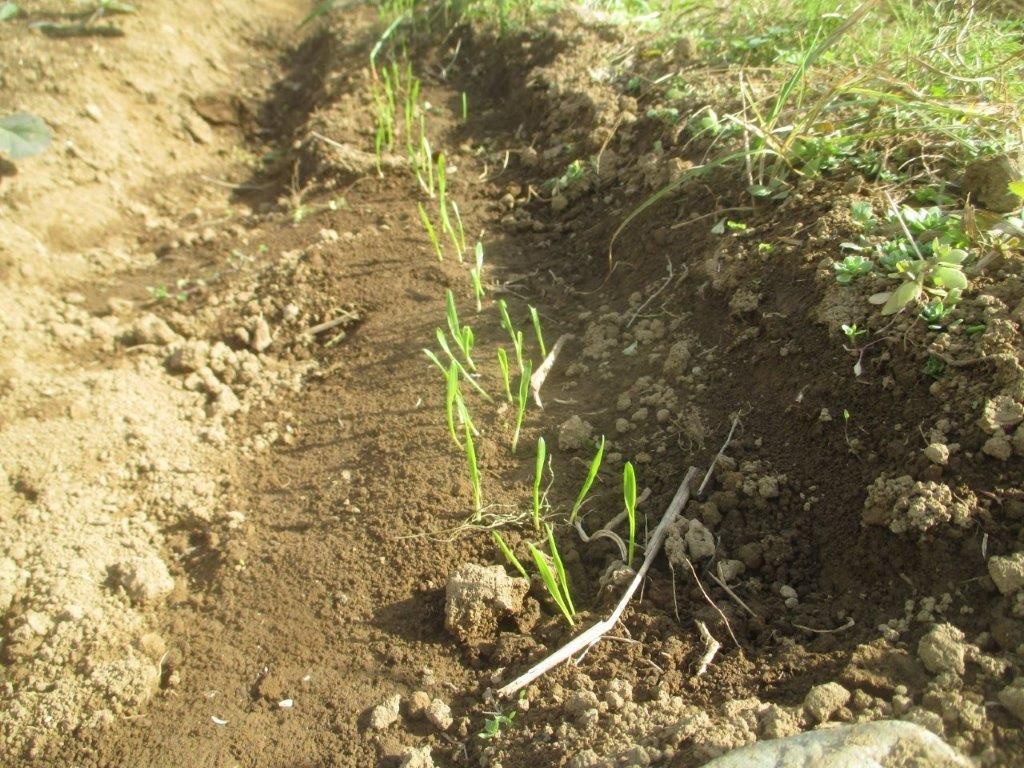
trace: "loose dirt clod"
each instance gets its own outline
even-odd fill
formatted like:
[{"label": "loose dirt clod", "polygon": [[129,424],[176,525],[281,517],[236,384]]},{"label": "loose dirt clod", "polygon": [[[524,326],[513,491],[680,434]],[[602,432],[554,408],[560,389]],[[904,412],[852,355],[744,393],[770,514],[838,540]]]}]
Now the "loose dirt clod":
[{"label": "loose dirt clod", "polygon": [[957,628],[950,624],[938,624],[922,637],[918,645],[918,655],[925,667],[932,673],[954,672],[958,675],[963,675],[965,671],[965,663],[967,647],[964,641],[964,634]]},{"label": "loose dirt clod", "polygon": [[507,617],[518,615],[523,609],[523,601],[529,589],[529,582],[522,578],[509,577],[502,566],[485,566],[469,563],[461,567],[449,575],[446,588],[445,627],[462,642],[469,645],[493,640],[497,634],[499,622]]},{"label": "loose dirt clod", "polygon": [[988,572],[1000,593],[1010,595],[1024,588],[1024,552],[1017,552],[1009,555],[989,557],[987,565]]}]

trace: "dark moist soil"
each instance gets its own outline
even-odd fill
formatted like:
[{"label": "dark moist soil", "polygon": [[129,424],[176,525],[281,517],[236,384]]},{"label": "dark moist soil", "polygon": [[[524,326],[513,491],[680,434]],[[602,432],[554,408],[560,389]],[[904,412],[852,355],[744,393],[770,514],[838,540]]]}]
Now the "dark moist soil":
[{"label": "dark moist soil", "polygon": [[[545,729],[562,721],[568,692],[613,679],[629,679],[638,702],[676,695],[712,711],[733,698],[797,705],[814,684],[835,680],[886,698],[900,685],[923,688],[926,677],[912,656],[927,624],[913,624],[897,647],[910,649],[906,669],[888,668],[868,682],[855,674],[854,651],[880,639],[879,625],[904,616],[906,600],[949,593],[974,611],[952,616],[970,640],[987,631],[1001,601],[986,579],[980,539],[987,532],[989,554],[1013,550],[1016,522],[991,514],[971,528],[902,536],[860,523],[866,487],[883,471],[931,478],[936,471],[917,455],[937,408],[921,342],[894,347],[888,361],[867,355],[865,377],[852,376],[853,357],[813,314],[820,300],[818,265],[847,234],[819,225],[847,197],[844,178],[805,184],[799,201],[752,212],[742,238],[710,235],[719,199],[741,199],[742,181],[727,175],[690,186],[628,227],[617,240],[609,270],[608,243],[624,217],[646,194],[615,175],[556,215],[541,186],[579,153],[604,106],[589,92],[554,94],[528,79],[537,67],[572,65],[563,50],[603,44],[589,31],[574,28],[552,36],[514,37],[496,46],[460,28],[461,52],[447,82],[435,75],[452,58],[453,44],[417,51],[417,71],[426,72],[424,97],[435,105],[432,127],[456,172],[450,182],[469,232],[486,231],[488,265],[525,329],[527,302],[540,308],[549,345],[562,333],[574,333],[545,388],[545,409],[529,411],[518,461],[508,455],[509,411],[488,422],[478,446],[487,502],[503,509],[526,503],[537,436],[554,448],[553,508],[569,506],[590,454],[557,450],[559,425],[579,415],[609,439],[610,454],[585,523],[591,530],[617,513],[621,463],[636,461],[648,525],[654,527],[688,466],[707,466],[737,416],[739,428],[726,453],[747,476],[782,478],[777,497],[738,495],[724,468],[710,488],[719,551],[751,561],[739,592],[757,617],[750,617],[703,575],[741,648],[689,576],[660,559],[620,631],[636,643],[603,642],[576,668],[561,668],[537,685],[535,702],[502,741],[501,766],[563,765],[584,742],[558,743]],[[304,279],[263,284],[256,299],[356,308],[360,319],[335,346],[312,348],[320,367],[303,390],[239,422],[236,440],[259,434],[266,421],[291,425],[293,438],[240,465],[225,493],[246,518],[239,528],[202,527],[169,532],[169,556],[188,587],[175,593],[159,627],[168,644],[160,692],[141,713],[40,756],[43,764],[90,766],[395,766],[406,747],[430,740],[437,765],[481,764],[484,690],[511,677],[570,637],[548,606],[533,632],[472,648],[460,647],[444,627],[445,577],[463,562],[498,562],[488,534],[459,530],[471,512],[467,473],[444,428],[444,382],[422,353],[443,321],[445,288],[455,291],[482,355],[505,337],[493,310],[473,314],[464,265],[434,259],[416,218],[417,189],[408,171],[353,175],[305,149],[249,184],[277,186],[238,194],[255,209],[272,207],[247,222],[271,255],[301,249]],[[282,152],[311,129],[362,150],[372,147],[372,116],[364,78],[366,54],[374,36],[365,13],[352,13],[288,53],[249,138],[271,136]],[[584,625],[602,616],[614,601],[597,583],[615,551],[603,542],[587,548],[560,534]],[[382,733],[368,729],[369,710],[391,695],[422,689],[450,703],[457,722],[446,735],[408,717]],[[997,495],[1020,479],[1020,458],[1003,465],[965,463],[946,478]],[[468,147],[546,150],[557,140],[576,147],[532,168],[513,157],[504,173]],[[1024,744],[1007,712],[989,707],[992,741],[1009,766]],[[607,359],[585,357],[588,329],[610,314],[619,334]],[[705,621],[724,647],[706,675],[691,677],[703,649],[693,619]],[[664,373],[668,349],[688,339],[691,370],[681,378]],[[658,129],[641,121],[614,151],[642,153]],[[232,291],[234,276],[226,272],[184,303],[186,309]],[[297,180],[312,214],[295,225],[286,204]],[[786,607],[778,591],[785,584],[797,590],[799,607]],[[186,256],[197,273],[211,256],[200,247]],[[457,122],[462,90],[472,105],[467,125]],[[766,255],[742,246],[748,242],[784,243]],[[621,354],[639,328],[646,334],[635,354]],[[500,391],[493,364],[488,360],[485,387]],[[526,214],[512,214],[500,200],[509,193]],[[126,284],[153,285],[161,269]],[[734,298],[744,290],[758,298],[746,308]],[[346,202],[335,212],[322,207],[340,196]],[[210,334],[231,337],[229,321]]]}]

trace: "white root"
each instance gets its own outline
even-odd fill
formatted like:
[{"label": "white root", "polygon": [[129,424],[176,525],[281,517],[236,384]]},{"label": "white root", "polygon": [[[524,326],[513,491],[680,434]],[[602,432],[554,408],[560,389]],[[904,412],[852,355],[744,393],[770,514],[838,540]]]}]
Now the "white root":
[{"label": "white root", "polygon": [[711,634],[704,622],[697,620],[695,622],[699,632],[705,644],[705,652],[700,659],[695,676],[699,677],[703,675],[722,646]]},{"label": "white root", "polygon": [[542,386],[551,370],[562,347],[567,340],[573,337],[571,334],[562,334],[555,343],[542,363],[531,376],[530,381],[530,386],[533,398],[538,408],[543,408],[539,393]]},{"label": "white root", "polygon": [[660,523],[652,534],[643,563],[613,611],[608,617],[589,628],[520,676],[496,691],[499,697],[510,697],[553,668],[597,642],[616,625],[625,608],[644,580],[667,535],[668,528],[673,524],[690,498],[690,484],[698,470],[692,466],[687,472]]}]

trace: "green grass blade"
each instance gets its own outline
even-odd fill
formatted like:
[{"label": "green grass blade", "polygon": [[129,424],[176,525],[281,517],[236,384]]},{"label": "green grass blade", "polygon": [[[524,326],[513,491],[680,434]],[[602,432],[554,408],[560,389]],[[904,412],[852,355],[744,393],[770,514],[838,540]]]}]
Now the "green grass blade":
[{"label": "green grass blade", "polygon": [[630,461],[625,463],[623,477],[623,491],[628,523],[628,550],[627,565],[631,566],[635,556],[636,540],[636,505],[637,495],[635,471]]},{"label": "green grass blade", "polygon": [[465,450],[473,495],[474,513],[474,520],[478,520],[482,509],[482,496],[481,483],[475,445],[473,441],[471,425],[468,420],[464,427]]},{"label": "green grass blade", "polygon": [[500,346],[497,351],[498,362],[504,388],[508,402],[513,404],[513,397],[510,386],[510,376],[509,363],[506,351]]},{"label": "green grass blade", "polygon": [[541,529],[541,486],[542,482],[544,466],[547,456],[546,440],[542,437],[538,437],[535,467],[535,475],[533,487],[532,504],[534,526],[538,533]]},{"label": "green grass blade", "polygon": [[520,573],[523,578],[529,579],[527,571],[500,533],[496,531],[492,531],[492,537],[501,552],[509,563]]},{"label": "green grass blade", "polygon": [[570,513],[569,520],[570,524],[574,522],[588,494],[599,471],[603,458],[605,446],[605,437],[602,435],[600,443],[590,465],[587,476],[582,486]]},{"label": "green grass blade", "polygon": [[536,546],[528,542],[527,545],[543,582],[549,594],[571,627],[575,622],[564,599],[561,594],[559,586],[554,575],[543,554]]},{"label": "green grass blade", "polygon": [[543,336],[539,314],[536,308],[529,304],[528,306],[535,335],[541,352],[542,359],[547,356],[547,351]]},{"label": "green grass blade", "polygon": [[450,363],[447,373],[446,412],[448,428],[453,440],[461,451],[463,446],[459,439],[455,426],[455,409],[457,400],[459,397],[459,374],[457,366],[453,363]]},{"label": "green grass blade", "polygon": [[527,360],[526,367],[521,376],[517,401],[517,411],[515,427],[512,443],[512,452],[515,453],[517,446],[526,408],[529,391],[529,382],[532,371],[532,364]]},{"label": "green grass blade", "polygon": [[571,615],[575,617],[576,611],[571,596],[571,592],[563,562],[560,556],[554,536],[552,526],[547,525],[546,530],[549,549],[557,574],[562,595]]}]

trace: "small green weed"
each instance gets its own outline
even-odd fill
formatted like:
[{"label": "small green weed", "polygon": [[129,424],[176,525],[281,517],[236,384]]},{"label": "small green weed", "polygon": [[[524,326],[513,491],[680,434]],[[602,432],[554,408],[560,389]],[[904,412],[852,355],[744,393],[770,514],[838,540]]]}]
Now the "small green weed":
[{"label": "small green weed", "polygon": [[512,725],[517,713],[515,710],[510,710],[506,713],[498,712],[493,713],[493,716],[485,720],[484,728],[478,734],[478,738],[486,740],[490,740],[499,736],[503,731],[508,729]]},{"label": "small green weed", "polygon": [[833,268],[835,272],[837,282],[844,285],[850,284],[858,277],[869,274],[873,271],[874,265],[873,261],[869,258],[856,254],[852,254],[845,257],[840,261],[833,262]]},{"label": "small green weed", "polygon": [[21,160],[41,153],[48,147],[52,139],[52,135],[49,128],[43,120],[37,116],[27,113],[15,113],[0,118],[0,155],[11,161]]}]

